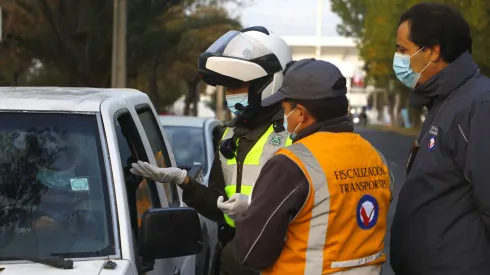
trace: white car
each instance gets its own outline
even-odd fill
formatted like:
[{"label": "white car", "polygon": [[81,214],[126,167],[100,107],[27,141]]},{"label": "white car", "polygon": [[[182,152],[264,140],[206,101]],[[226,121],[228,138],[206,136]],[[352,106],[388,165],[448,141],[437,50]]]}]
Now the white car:
[{"label": "white car", "polygon": [[62,88],[52,87],[6,87],[0,89],[0,270],[1,275],[24,274],[78,274],[82,275],[113,274],[117,275],[162,274],[196,275],[196,256],[202,249],[202,224],[196,211],[183,205],[181,189],[169,183],[158,183],[129,173],[131,163],[141,160],[163,167],[176,165],[169,143],[158,120],[154,107],[146,94],[132,89]]},{"label": "white car", "polygon": [[[176,162],[178,167],[183,169],[190,170],[194,164],[200,164],[202,168],[202,184],[208,186],[211,167],[218,148],[218,143],[221,138],[223,125],[219,120],[212,118],[204,118],[189,116],[165,116],[160,116],[160,120],[168,137],[170,144],[175,155]],[[206,226],[203,230],[203,236],[207,235],[203,242],[203,247],[204,255],[199,255],[197,260],[199,268],[199,274],[210,274],[216,246],[218,241],[217,236],[217,226],[215,222],[201,216],[204,221]],[[207,270],[209,273],[202,273],[201,270]]]}]

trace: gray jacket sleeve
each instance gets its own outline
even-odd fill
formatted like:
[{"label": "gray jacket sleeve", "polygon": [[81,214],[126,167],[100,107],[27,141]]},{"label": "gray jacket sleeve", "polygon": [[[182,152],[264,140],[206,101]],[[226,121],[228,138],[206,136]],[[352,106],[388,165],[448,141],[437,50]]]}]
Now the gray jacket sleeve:
[{"label": "gray jacket sleeve", "polygon": [[490,101],[481,101],[474,105],[474,107],[468,117],[467,123],[470,123],[465,127],[459,124],[457,125],[460,132],[460,136],[467,145],[466,148],[465,165],[464,170],[466,179],[472,183],[473,187],[473,194],[477,206],[481,214],[481,220],[490,234],[490,177],[488,172],[490,169],[490,125],[489,121],[490,115]]}]

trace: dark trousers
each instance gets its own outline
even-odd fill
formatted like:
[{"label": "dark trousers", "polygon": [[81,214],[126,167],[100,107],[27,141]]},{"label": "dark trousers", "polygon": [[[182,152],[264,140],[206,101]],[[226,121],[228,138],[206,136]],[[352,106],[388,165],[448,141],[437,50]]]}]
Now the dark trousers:
[{"label": "dark trousers", "polygon": [[238,259],[233,245],[233,241],[229,241],[223,248],[219,241],[217,249],[216,247],[216,252],[213,264],[213,275],[259,275],[260,273],[259,271],[249,268],[243,266]]}]

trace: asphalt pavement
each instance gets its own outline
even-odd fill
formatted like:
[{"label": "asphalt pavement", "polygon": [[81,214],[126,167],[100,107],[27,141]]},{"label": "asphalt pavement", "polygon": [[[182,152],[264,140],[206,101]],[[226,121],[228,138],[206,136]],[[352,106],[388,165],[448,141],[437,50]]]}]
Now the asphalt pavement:
[{"label": "asphalt pavement", "polygon": [[389,250],[390,230],[393,217],[398,200],[398,196],[405,179],[405,166],[406,162],[413,138],[413,137],[402,135],[392,132],[386,132],[365,128],[356,128],[355,131],[360,134],[381,152],[385,157],[392,172],[393,172],[395,180],[395,194],[389,211],[387,232],[385,240],[385,252],[388,258],[388,262],[384,265],[382,275],[394,275],[394,274],[389,263]]}]

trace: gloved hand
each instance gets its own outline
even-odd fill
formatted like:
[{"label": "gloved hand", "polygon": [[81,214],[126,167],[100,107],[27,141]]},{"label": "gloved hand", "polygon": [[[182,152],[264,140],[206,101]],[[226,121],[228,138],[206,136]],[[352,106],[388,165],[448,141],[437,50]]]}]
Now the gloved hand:
[{"label": "gloved hand", "polygon": [[220,196],[217,201],[217,206],[222,212],[228,216],[233,220],[239,216],[247,210],[249,206],[248,200],[248,196],[240,193],[236,193],[230,197],[229,200],[228,200],[224,202],[224,197]]},{"label": "gloved hand", "polygon": [[132,163],[131,166],[130,172],[136,175],[146,177],[158,182],[167,183],[173,183],[179,185],[183,183],[187,175],[187,170],[172,167],[166,168],[160,168],[156,166],[150,164],[146,162],[139,161],[136,163]]}]

